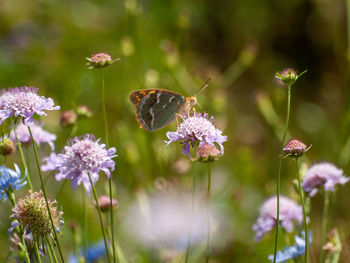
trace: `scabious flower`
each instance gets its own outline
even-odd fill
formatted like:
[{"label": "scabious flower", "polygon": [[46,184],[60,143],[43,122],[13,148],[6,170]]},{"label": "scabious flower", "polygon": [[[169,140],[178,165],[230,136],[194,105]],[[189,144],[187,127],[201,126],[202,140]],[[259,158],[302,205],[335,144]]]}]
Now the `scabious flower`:
[{"label": "scabious flower", "polygon": [[212,116],[210,119],[207,113],[202,114],[198,113],[194,116],[182,116],[183,120],[178,127],[177,131],[173,132],[167,132],[166,135],[170,141],[165,141],[168,147],[171,142],[179,141],[184,144],[183,149],[183,155],[190,155],[190,147],[199,144],[198,146],[200,147],[206,144],[214,146],[216,142],[219,145],[221,150],[221,154],[223,154],[224,150],[222,143],[227,141],[227,136],[222,136],[222,131],[216,128],[213,124],[214,119]]},{"label": "scabious flower", "polygon": [[50,157],[43,159],[47,163],[42,167],[43,171],[56,170],[60,170],[55,176],[56,180],[71,179],[71,184],[74,190],[78,185],[83,184],[87,192],[90,193],[91,189],[90,179],[88,175],[90,174],[93,184],[95,184],[99,177],[99,172],[102,171],[109,177],[115,166],[115,162],[111,159],[115,157],[116,150],[114,147],[107,149],[105,144],[99,144],[100,139],[96,140],[93,135],[86,135],[81,138],[76,137],[71,140],[68,146],[64,146],[64,152],[56,155],[53,152]]},{"label": "scabious flower", "polygon": [[[305,254],[305,232],[303,231],[300,236],[295,235],[294,239],[296,243],[291,246],[288,246],[283,249],[283,251],[278,251],[276,255],[276,262],[280,263],[281,262],[285,262],[291,259],[296,258]],[[308,236],[309,238],[308,243],[311,244],[312,240],[312,232],[310,232]],[[274,255],[270,255],[269,254],[268,259],[272,261],[274,260]]]},{"label": "scabious flower", "polygon": [[220,152],[215,146],[209,144],[205,144],[200,147],[199,147],[197,151],[197,155],[199,159],[199,161],[204,162],[211,162],[217,160],[221,153]]},{"label": "scabious flower", "polygon": [[[43,144],[47,143],[51,148],[53,150],[55,149],[54,142],[57,138],[55,134],[50,133],[42,128],[43,124],[36,121],[33,121],[33,122],[31,126],[31,130],[35,143],[38,144],[43,143]],[[15,128],[15,130],[12,130],[10,134],[10,138],[14,141],[18,141],[16,139],[16,134],[19,141],[24,144],[28,144],[32,142],[30,134],[27,126],[22,123],[19,123]]]},{"label": "scabious flower", "polygon": [[8,138],[5,137],[0,139],[0,154],[4,156],[12,155],[16,150],[16,148],[14,142],[9,138]]},{"label": "scabious flower", "polygon": [[[98,203],[102,212],[106,212],[110,210],[111,206],[110,207],[111,202],[110,201],[110,197],[105,195],[101,195],[103,196],[99,196],[98,201]],[[118,202],[116,199],[112,199],[112,206],[113,208],[117,206]],[[94,205],[97,206],[96,203],[96,201],[94,201]]]},{"label": "scabious flower", "polygon": [[21,188],[27,183],[25,180],[25,176],[21,178],[21,173],[19,168],[16,163],[15,165],[14,163],[15,169],[15,170],[10,169],[5,166],[4,165],[0,166],[0,199],[4,199],[2,200],[5,201],[8,199],[8,195],[9,191],[15,190],[19,190]]},{"label": "scabious flower", "polygon": [[285,85],[289,85],[290,86],[294,84],[297,80],[299,78],[305,73],[306,73],[307,70],[299,74],[292,68],[285,68],[280,72],[276,72],[275,77],[276,78],[282,81]]},{"label": "scabious flower", "polygon": [[[91,263],[95,262],[100,259],[102,259],[106,257],[106,251],[104,243],[104,241],[102,240],[97,243],[90,246],[86,248],[86,253],[84,253],[84,249],[80,251],[80,256],[85,256],[86,254],[86,263]],[[76,255],[70,255],[68,259],[68,262],[71,263],[76,263],[80,262],[77,257]]]},{"label": "scabious flower", "polygon": [[[42,238],[53,235],[53,231],[49,215],[46,204],[45,199],[42,192],[35,192],[29,191],[29,194],[24,198],[18,201],[18,202],[12,210],[11,218],[16,222],[12,226],[12,230],[15,225],[21,225],[25,228],[32,232],[34,239],[41,237]],[[56,201],[52,201],[48,200],[49,206],[55,228],[57,232],[63,224],[62,212],[57,209],[57,205]]]},{"label": "scabious flower", "polygon": [[62,127],[70,126],[71,125],[75,124],[76,121],[78,116],[77,115],[73,110],[65,110],[67,111],[63,111],[60,116],[60,123]]},{"label": "scabious flower", "polygon": [[319,187],[323,186],[326,191],[334,191],[337,184],[345,185],[350,179],[344,176],[343,171],[332,164],[327,162],[322,162],[324,163],[319,163],[312,166],[307,171],[302,183],[302,186],[305,192],[308,192],[310,196],[314,196],[317,192]]},{"label": "scabious flower", "polygon": [[87,64],[89,67],[89,69],[98,68],[102,68],[106,67],[114,62],[119,60],[119,58],[115,59],[112,59],[110,55],[108,53],[104,52],[99,52],[94,54],[89,58],[85,58],[89,61]]},{"label": "scabious flower", "polygon": [[299,140],[294,138],[294,139],[289,140],[286,144],[283,149],[283,153],[282,158],[290,157],[297,158],[301,157],[302,155],[310,149],[311,145],[308,147],[302,142]]},{"label": "scabious flower", "polygon": [[38,89],[34,87],[23,87],[17,88],[13,88],[6,90],[2,90],[0,97],[0,125],[7,119],[13,116],[16,117],[22,117],[25,125],[31,125],[33,122],[33,117],[35,113],[41,116],[45,116],[47,115],[45,111],[54,110],[58,110],[61,108],[58,106],[54,106],[54,102],[52,98],[46,98],[37,94]]},{"label": "scabious flower", "polygon": [[[268,199],[260,208],[260,215],[257,221],[253,227],[253,229],[256,233],[255,240],[258,241],[263,237],[263,235],[269,232],[276,226],[277,222],[277,197],[275,196]],[[300,225],[302,223],[303,217],[302,207],[292,200],[284,196],[280,196],[280,200],[279,215],[280,225],[288,232],[292,232],[294,227],[292,222],[295,221]]]}]

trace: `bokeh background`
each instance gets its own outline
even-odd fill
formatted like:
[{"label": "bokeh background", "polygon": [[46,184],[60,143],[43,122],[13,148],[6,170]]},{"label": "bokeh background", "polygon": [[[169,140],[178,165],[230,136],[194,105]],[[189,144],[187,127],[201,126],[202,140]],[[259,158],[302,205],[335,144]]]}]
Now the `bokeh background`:
[{"label": "bokeh background", "polygon": [[[105,77],[111,146],[117,147],[116,171],[112,174],[119,205],[116,212],[119,243],[128,262],[165,262],[162,252],[136,241],[122,225],[131,204],[143,196],[172,188],[191,191],[192,182],[191,163],[181,155],[181,146],[173,144],[167,149],[164,143],[166,131],[176,129],[175,123],[157,132],[149,133],[140,129],[134,117],[134,109],[127,96],[133,90],[148,88],[170,89],[190,97],[210,77],[210,87],[197,96],[200,105],[197,109],[215,116],[217,126],[228,136],[223,157],[212,165],[213,177],[212,196],[214,205],[226,216],[226,242],[212,251],[212,262],[267,262],[267,257],[273,250],[274,235],[270,234],[259,243],[254,243],[254,233],[251,229],[259,213],[258,208],[265,199],[275,194],[278,157],[286,107],[287,90],[274,79],[275,72],[291,66],[299,72],[309,70],[296,83],[292,91],[290,134],[313,146],[303,161],[305,166],[321,161],[332,161],[350,175],[350,126],[349,59],[346,0],[295,0],[291,1],[233,0],[167,0],[0,0],[0,88],[28,85],[38,87],[41,95],[52,97],[62,110],[74,109],[82,103],[90,107],[95,116],[79,122],[76,135],[92,133],[99,137],[104,137],[101,98],[101,71],[87,69],[85,58],[98,51],[105,51],[122,59],[105,69]],[[47,182],[50,199],[56,198],[64,210],[65,224],[61,241],[66,256],[73,250],[74,240],[69,227],[71,222],[82,223],[82,190],[75,191],[48,175]],[[342,262],[348,262],[350,255],[350,212],[348,200],[349,184],[332,195],[329,228],[338,227],[343,243]],[[311,248],[311,259],[316,261],[318,255],[323,201],[321,193],[312,199],[311,227],[314,231],[314,241]],[[2,203],[0,207],[0,262],[10,254],[8,234],[10,203]],[[56,152],[60,152],[72,132],[59,126],[59,113],[51,113],[43,119],[46,129],[57,134]],[[292,182],[296,175],[294,162],[287,160],[283,162],[282,193],[298,201]],[[89,221],[88,242],[100,240],[100,230],[96,224],[97,216],[89,196]],[[205,196],[206,184],[206,168],[202,167],[196,193]],[[27,157],[31,164],[35,187],[39,189],[32,149],[27,148]],[[107,188],[105,175],[101,175],[97,191],[102,194]],[[18,154],[5,161],[11,167],[13,161],[21,163]],[[39,148],[41,157],[49,155],[49,146]],[[280,248],[285,244],[281,237]],[[25,194],[23,189],[18,196]]]}]

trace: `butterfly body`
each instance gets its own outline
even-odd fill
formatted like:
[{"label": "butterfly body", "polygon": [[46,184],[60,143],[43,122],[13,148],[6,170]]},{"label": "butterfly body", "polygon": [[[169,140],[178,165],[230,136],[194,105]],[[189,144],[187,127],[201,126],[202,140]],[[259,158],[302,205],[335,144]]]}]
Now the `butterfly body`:
[{"label": "butterfly body", "polygon": [[164,127],[171,123],[175,118],[177,114],[181,115],[190,113],[197,101],[195,96],[189,97],[185,97],[182,95],[172,91],[160,89],[149,89],[145,90],[141,90],[130,93],[130,98],[131,102],[135,105],[136,109],[136,118],[141,127],[142,128],[149,131],[153,131]]}]

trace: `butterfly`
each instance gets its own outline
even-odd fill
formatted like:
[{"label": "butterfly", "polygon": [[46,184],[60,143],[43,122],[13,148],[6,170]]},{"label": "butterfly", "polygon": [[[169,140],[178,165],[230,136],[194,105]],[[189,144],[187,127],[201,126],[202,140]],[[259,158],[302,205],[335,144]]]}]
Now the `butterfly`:
[{"label": "butterfly", "polygon": [[[131,102],[136,106],[136,119],[142,128],[149,131],[154,131],[162,128],[170,124],[175,119],[177,115],[189,115],[197,103],[196,95],[188,97],[185,97],[180,94],[169,90],[159,89],[148,89],[144,90],[140,90],[132,92],[129,97]],[[196,94],[197,94],[208,86],[208,80]]]}]

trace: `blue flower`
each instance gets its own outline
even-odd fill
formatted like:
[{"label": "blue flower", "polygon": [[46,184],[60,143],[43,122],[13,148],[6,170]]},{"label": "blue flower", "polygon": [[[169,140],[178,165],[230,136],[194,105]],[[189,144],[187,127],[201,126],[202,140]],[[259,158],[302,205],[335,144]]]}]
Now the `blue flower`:
[{"label": "blue flower", "polygon": [[[104,242],[103,240],[102,240],[97,243],[88,247],[87,246],[86,257],[86,263],[91,263],[95,262],[99,259],[107,257],[106,256],[106,252]],[[68,262],[71,263],[78,263],[79,261],[76,255],[70,255]],[[84,256],[83,250],[80,251],[81,256]]]},{"label": "blue flower", "polygon": [[[295,240],[295,244],[284,248],[283,251],[278,251],[276,257],[276,262],[285,262],[291,259],[296,258],[304,254],[305,252],[305,233],[303,230],[301,234],[302,237],[296,235],[294,238]],[[312,231],[310,231],[309,236],[309,242],[307,243],[311,244],[312,240]],[[273,261],[274,257],[274,255],[269,255],[268,258],[269,260]]]},{"label": "blue flower", "polygon": [[8,194],[7,196],[8,191],[17,190],[21,188],[27,183],[25,180],[26,175],[22,178],[20,178],[21,175],[19,167],[15,164],[14,163],[15,169],[15,170],[10,169],[5,166],[4,165],[0,166],[0,199],[4,199],[2,200],[5,201],[8,199]]}]

